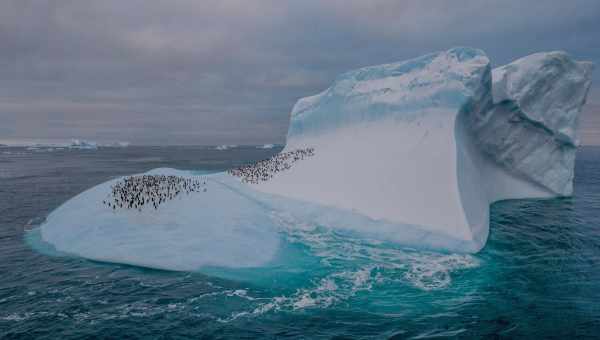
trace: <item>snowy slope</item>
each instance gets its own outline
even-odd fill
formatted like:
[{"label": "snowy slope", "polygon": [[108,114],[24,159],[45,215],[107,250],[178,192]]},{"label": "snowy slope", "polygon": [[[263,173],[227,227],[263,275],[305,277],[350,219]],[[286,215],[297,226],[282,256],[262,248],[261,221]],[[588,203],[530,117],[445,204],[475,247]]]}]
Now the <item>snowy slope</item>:
[{"label": "snowy slope", "polygon": [[236,267],[251,267],[265,264],[274,256],[278,248],[279,236],[267,210],[262,209],[260,204],[243,196],[221,184],[218,179],[226,174],[199,175],[172,169],[156,169],[146,174],[174,175],[189,178],[198,178],[207,182],[207,191],[180,196],[161,205],[159,209],[135,210],[120,209],[116,211],[101,203],[107,198],[111,187],[118,179],[101,184],[82,193],[68,201],[50,214],[41,228],[42,239],[51,244],[59,251],[96,260],[175,270],[195,270],[207,266]]}]

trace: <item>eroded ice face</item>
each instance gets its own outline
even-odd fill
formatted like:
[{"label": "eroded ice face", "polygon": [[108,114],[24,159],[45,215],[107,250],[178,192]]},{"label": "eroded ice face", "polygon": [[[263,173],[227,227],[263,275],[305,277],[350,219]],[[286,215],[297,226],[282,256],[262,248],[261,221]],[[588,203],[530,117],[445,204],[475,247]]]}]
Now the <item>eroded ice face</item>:
[{"label": "eroded ice face", "polygon": [[566,196],[572,194],[576,148],[578,144],[578,126],[579,116],[591,83],[592,64],[587,62],[577,62],[563,52],[551,52],[534,54],[493,70],[493,92],[494,106],[483,114],[469,114],[470,131],[474,134],[477,144],[483,152],[505,168],[550,191],[552,195]]}]

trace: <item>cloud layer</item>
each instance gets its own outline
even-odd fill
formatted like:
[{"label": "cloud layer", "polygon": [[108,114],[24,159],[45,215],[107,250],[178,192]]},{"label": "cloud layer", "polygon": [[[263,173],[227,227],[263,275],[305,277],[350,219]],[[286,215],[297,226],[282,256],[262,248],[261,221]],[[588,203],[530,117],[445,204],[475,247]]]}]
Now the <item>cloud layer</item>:
[{"label": "cloud layer", "polygon": [[[318,92],[327,86],[337,74],[356,67],[400,60],[459,45],[481,47],[499,65],[533,52],[558,49],[565,50],[577,57],[600,63],[600,4],[597,0],[549,1],[542,2],[465,0],[461,1],[282,1],[112,0],[92,1],[62,0],[50,1],[7,0],[0,2],[0,135],[3,139],[23,137],[58,138],[80,137],[101,140],[125,139],[140,144],[237,144],[282,142],[286,132],[289,112],[297,98]],[[593,143],[599,135],[586,133]]]}]

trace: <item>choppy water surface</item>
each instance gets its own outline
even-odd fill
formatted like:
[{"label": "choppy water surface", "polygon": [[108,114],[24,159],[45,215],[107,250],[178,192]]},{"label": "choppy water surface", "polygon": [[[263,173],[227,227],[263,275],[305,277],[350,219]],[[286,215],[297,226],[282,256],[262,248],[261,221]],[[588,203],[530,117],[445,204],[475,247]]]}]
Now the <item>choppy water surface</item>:
[{"label": "choppy water surface", "polygon": [[166,166],[186,169],[219,170],[269,156],[276,151],[245,148],[222,151],[184,147],[156,148],[131,147],[124,149],[42,151],[0,147],[0,338],[153,337],[275,338],[284,337],[329,338],[339,336],[357,338],[501,337],[544,338],[595,337],[600,331],[600,148],[582,148],[578,155],[575,183],[576,193],[573,198],[499,202],[492,207],[491,236],[482,253],[471,255],[426,253],[341,233],[318,225],[290,225],[282,218],[281,238],[285,241],[277,261],[265,268],[234,270],[208,268],[202,273],[169,272],[115,264],[99,263],[77,258],[48,256],[32,250],[26,243],[32,229],[50,212],[75,194],[114,177]]}]

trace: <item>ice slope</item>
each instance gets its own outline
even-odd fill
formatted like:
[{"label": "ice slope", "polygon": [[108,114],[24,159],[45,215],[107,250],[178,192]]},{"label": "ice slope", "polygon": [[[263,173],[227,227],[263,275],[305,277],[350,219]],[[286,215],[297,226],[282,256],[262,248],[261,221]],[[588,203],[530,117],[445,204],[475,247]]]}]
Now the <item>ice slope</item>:
[{"label": "ice slope", "polygon": [[[203,175],[210,187],[207,191],[169,201],[154,211],[111,210],[101,203],[108,193],[113,182],[104,183],[73,198],[50,214],[40,229],[42,239],[60,251],[98,260],[177,270],[195,270],[206,266],[239,267],[262,266],[271,262],[279,251],[282,228],[316,226],[345,229],[364,235],[413,247],[461,252],[476,252],[484,246],[489,230],[489,205],[496,200],[531,197],[554,197],[571,193],[575,152],[577,144],[577,119],[590,85],[591,64],[575,61],[562,52],[534,54],[492,71],[488,58],[482,51],[469,48],[456,48],[403,62],[363,68],[343,74],[328,89],[317,95],[299,100],[292,111],[285,152],[307,147],[314,148],[314,155],[294,163],[291,168],[277,173],[268,181],[248,184],[227,173]],[[184,176],[201,176],[193,173],[158,168],[151,173]]]},{"label": "ice slope", "polygon": [[101,184],[86,191],[71,199],[50,214],[40,229],[42,240],[54,246],[57,251],[101,261],[122,263],[171,270],[196,270],[208,266],[235,267],[249,267],[263,265],[273,258],[278,248],[279,237],[268,211],[263,209],[260,204],[243,196],[220,183],[219,178],[226,174],[199,175],[172,169],[156,169],[147,173],[201,178],[207,182],[207,192],[201,192],[190,195],[180,195],[174,200],[163,203],[158,210],[113,210],[100,202],[106,199],[111,187],[118,179]]}]

